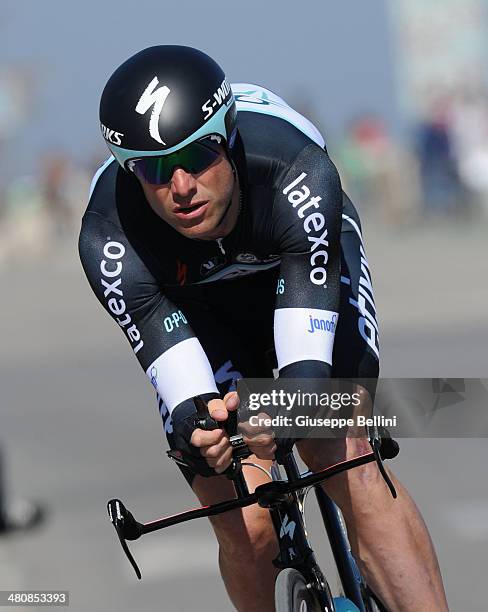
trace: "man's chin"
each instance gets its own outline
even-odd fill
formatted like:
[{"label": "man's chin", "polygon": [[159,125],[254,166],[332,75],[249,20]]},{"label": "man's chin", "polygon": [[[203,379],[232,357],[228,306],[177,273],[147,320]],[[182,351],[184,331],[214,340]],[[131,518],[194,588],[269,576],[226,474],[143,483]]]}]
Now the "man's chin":
[{"label": "man's chin", "polygon": [[173,224],[174,229],[187,238],[191,239],[208,240],[212,240],[215,232],[214,224],[209,222],[209,220],[198,221],[192,222],[189,220],[186,222],[180,222],[174,225]]}]

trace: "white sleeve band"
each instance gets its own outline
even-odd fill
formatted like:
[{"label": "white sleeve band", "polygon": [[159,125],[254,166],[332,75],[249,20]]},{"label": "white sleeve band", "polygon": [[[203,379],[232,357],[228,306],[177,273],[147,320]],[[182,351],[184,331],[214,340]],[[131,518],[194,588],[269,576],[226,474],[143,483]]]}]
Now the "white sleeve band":
[{"label": "white sleeve band", "polygon": [[197,338],[193,337],[178,343],[159,356],[148,368],[146,372],[153,385],[171,413],[178,404],[194,396],[210,392],[218,393],[211,366],[201,345]]},{"label": "white sleeve band", "polygon": [[315,360],[325,362],[332,365],[332,357],[334,337],[338,319],[338,313],[332,311],[309,308],[280,308],[275,310],[274,321],[274,331],[275,347],[279,370],[289,364],[307,360]]}]

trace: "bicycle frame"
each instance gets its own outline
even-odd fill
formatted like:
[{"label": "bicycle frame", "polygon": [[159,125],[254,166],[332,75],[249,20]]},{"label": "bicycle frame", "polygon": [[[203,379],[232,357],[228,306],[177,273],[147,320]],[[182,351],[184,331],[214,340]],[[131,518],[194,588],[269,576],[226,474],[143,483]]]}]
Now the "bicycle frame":
[{"label": "bicycle frame", "polygon": [[[303,516],[303,491],[298,490],[293,495],[293,501],[287,501],[282,504],[273,503],[269,508],[281,552],[272,564],[281,569],[290,567],[300,571],[319,597],[325,610],[334,610],[333,598],[328,584],[316,560],[315,555],[309,544]],[[366,587],[349,546],[339,509],[324,491],[318,482],[313,486],[345,596],[355,604],[361,612],[366,612],[364,601],[366,594]],[[289,451],[280,462],[283,466],[289,483],[298,482],[307,475],[299,472],[293,453]]]},{"label": "bicycle frame", "polygon": [[[288,499],[282,500],[278,496],[268,495],[266,499],[266,505],[269,509],[279,546],[280,551],[273,563],[278,569],[294,568],[302,574],[318,596],[324,609],[329,610],[334,610],[333,598],[328,584],[319,566],[308,539],[303,514],[304,488],[289,493]],[[281,458],[279,462],[285,469],[287,481],[279,480],[273,480],[277,482],[299,483],[305,476],[300,473],[292,450]],[[321,488],[319,483],[313,486]],[[260,505],[264,505],[262,499]]]}]

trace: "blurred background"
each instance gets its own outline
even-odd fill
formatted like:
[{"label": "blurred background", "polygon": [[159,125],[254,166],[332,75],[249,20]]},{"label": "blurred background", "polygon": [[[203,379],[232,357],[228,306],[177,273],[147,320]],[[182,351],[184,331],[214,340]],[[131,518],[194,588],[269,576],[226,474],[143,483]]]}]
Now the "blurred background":
[{"label": "blurred background", "polygon": [[[484,0],[334,0],[296,4],[252,1],[236,4],[182,0],[176,4],[146,0],[124,5],[113,0],[64,3],[57,0],[5,0],[0,7],[0,277],[3,291],[0,325],[0,437],[6,509],[24,498],[40,502],[47,511],[46,521],[38,530],[0,533],[0,589],[70,589],[72,610],[145,610],[230,609],[217,570],[217,552],[209,524],[202,521],[153,536],[132,546],[143,570],[142,584],[132,575],[105,515],[107,498],[121,496],[143,521],[191,507],[195,502],[182,477],[163,455],[165,444],[152,391],[122,335],[96,302],[78,262],[76,242],[92,174],[108,155],[98,128],[98,101],[103,86],[114,69],[131,54],[153,44],[187,44],[202,49],[222,64],[231,82],[254,82],[273,90],[319,126],[348,193],[360,211],[382,329],[382,375],[387,376],[486,377],[487,345],[488,109],[488,3]],[[394,468],[419,504],[436,546],[452,611],[483,611],[487,608],[481,567],[485,567],[488,538],[488,498],[484,465],[488,457],[486,440],[405,440]],[[327,554],[316,513],[309,509],[313,544],[327,564]]]}]

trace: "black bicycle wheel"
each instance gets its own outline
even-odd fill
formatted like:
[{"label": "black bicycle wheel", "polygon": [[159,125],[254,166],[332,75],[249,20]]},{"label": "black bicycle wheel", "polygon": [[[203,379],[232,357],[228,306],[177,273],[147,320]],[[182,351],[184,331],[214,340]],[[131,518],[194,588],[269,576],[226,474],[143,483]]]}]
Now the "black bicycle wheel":
[{"label": "black bicycle wheel", "polygon": [[315,593],[307,587],[307,583],[303,575],[297,570],[290,568],[286,568],[278,574],[275,584],[275,604],[276,612],[322,612],[323,609]]}]

